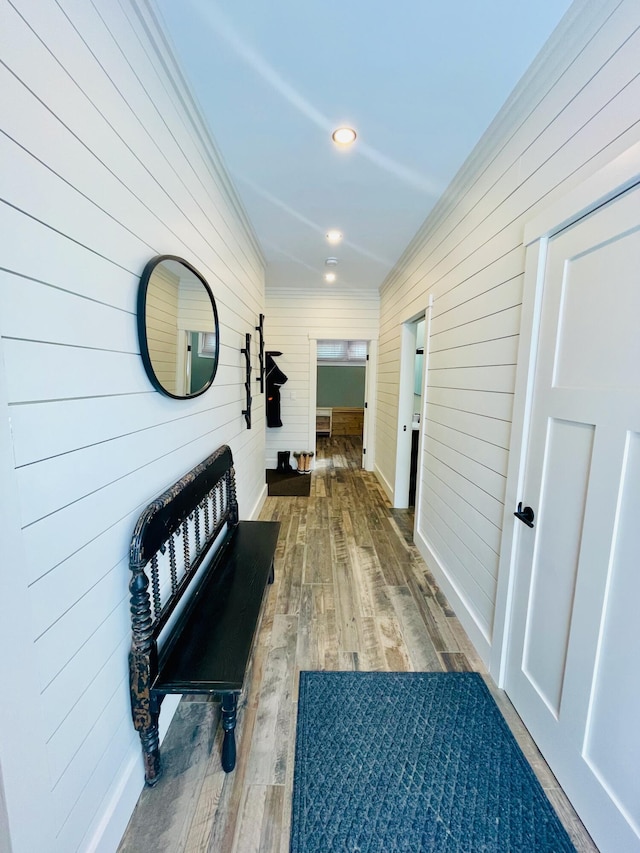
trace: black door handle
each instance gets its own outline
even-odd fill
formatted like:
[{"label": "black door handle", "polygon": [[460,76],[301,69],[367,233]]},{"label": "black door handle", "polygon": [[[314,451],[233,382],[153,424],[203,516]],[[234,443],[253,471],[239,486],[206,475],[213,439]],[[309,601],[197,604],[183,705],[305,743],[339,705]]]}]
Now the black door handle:
[{"label": "black door handle", "polygon": [[522,503],[523,502],[519,502],[517,510],[514,514],[518,519],[531,528],[535,527],[533,523],[535,516],[534,512],[531,507],[527,506],[523,508]]}]

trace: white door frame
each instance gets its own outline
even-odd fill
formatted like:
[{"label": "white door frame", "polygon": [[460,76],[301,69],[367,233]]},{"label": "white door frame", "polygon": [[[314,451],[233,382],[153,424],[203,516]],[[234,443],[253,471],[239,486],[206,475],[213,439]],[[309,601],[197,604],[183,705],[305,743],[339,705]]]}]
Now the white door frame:
[{"label": "white door frame", "polygon": [[375,419],[377,383],[378,337],[372,337],[370,331],[355,330],[345,331],[338,335],[334,330],[309,332],[309,389],[308,446],[315,454],[316,448],[317,371],[317,340],[362,340],[367,341],[368,357],[365,368],[365,403],[363,426],[363,450],[366,449],[363,468],[368,471],[374,471],[375,453]]},{"label": "white door frame", "polygon": [[505,496],[495,614],[490,663],[490,671],[498,686],[504,686],[512,617],[514,584],[518,539],[522,526],[514,523],[513,512],[522,493],[529,435],[534,375],[537,356],[538,336],[547,244],[552,236],[617,196],[640,181],[640,143],[637,143],[541,212],[524,227],[524,243],[526,250],[525,274],[523,288],[522,314],[518,352],[511,439]]},{"label": "white door frame", "polygon": [[422,401],[420,416],[418,448],[418,457],[416,477],[416,491],[414,521],[414,541],[418,541],[418,537],[425,538],[424,534],[421,530],[423,487],[422,468],[427,418],[428,395],[429,391],[428,376],[429,369],[431,325],[433,309],[433,294],[429,294],[428,304],[425,314],[424,337],[423,347],[424,351],[423,360],[423,371],[421,391]]},{"label": "white door frame", "polygon": [[395,470],[393,488],[392,503],[394,508],[408,508],[412,438],[412,426],[414,410],[416,344],[416,325],[423,319],[425,323],[424,350],[422,389],[422,407],[419,432],[418,465],[416,487],[414,529],[418,518],[421,500],[420,467],[424,429],[428,365],[428,353],[432,299],[430,294],[428,309],[403,322],[400,329],[401,338],[396,447]]},{"label": "white door frame", "polygon": [[414,404],[414,386],[416,351],[416,323],[422,316],[403,322],[401,328],[401,341],[398,404],[395,471],[393,491],[393,508],[407,508],[409,492],[413,410]]}]

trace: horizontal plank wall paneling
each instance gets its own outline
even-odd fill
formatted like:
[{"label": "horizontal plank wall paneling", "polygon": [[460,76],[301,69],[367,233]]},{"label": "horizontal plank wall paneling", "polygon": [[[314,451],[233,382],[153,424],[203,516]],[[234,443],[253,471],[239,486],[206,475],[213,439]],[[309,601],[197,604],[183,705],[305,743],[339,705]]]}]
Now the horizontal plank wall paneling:
[{"label": "horizontal plank wall paneling", "polygon": [[501,530],[506,509],[504,504],[524,268],[523,229],[536,212],[640,139],[640,6],[633,0],[578,0],[520,83],[421,228],[382,287],[378,383],[376,464],[382,481],[394,483],[395,468],[401,324],[422,313],[433,296],[424,445],[418,469],[423,491],[417,524],[419,546],[432,564],[479,650],[487,662],[492,639]]},{"label": "horizontal plank wall paneling", "polygon": [[[2,14],[0,222],[4,242],[0,286],[2,410],[12,432],[2,436],[15,490],[12,561],[1,568],[2,599],[19,580],[25,605],[15,646],[24,648],[26,682],[13,698],[17,708],[30,693],[37,698],[31,713],[23,715],[31,731],[16,730],[4,735],[1,757],[13,853],[114,850],[142,784],[142,761],[129,710],[127,656],[129,643],[128,546],[137,515],[154,496],[221,444],[229,443],[235,456],[241,516],[254,514],[264,497],[264,396],[255,393],[252,431],[244,427],[244,333],[252,333],[252,362],[257,365],[256,325],[264,304],[264,261],[245,214],[146,0],[42,0],[4,0]],[[220,362],[214,386],[197,399],[176,402],[152,390],[139,355],[135,312],[139,277],[146,262],[157,253],[183,256],[204,275],[216,299],[220,321]],[[25,750],[27,787],[15,771],[27,737],[40,749],[35,762]],[[41,827],[27,827],[34,814],[42,815]]]},{"label": "horizontal plank wall paneling", "polygon": [[310,402],[310,386],[309,340],[318,337],[377,340],[379,330],[379,299],[377,294],[363,296],[361,292],[337,291],[322,285],[314,296],[285,289],[269,288],[266,295],[267,309],[265,327],[265,349],[283,352],[281,356],[276,358],[276,362],[289,379],[281,390],[281,418],[284,425],[280,428],[267,428],[266,446],[267,467],[275,468],[277,461],[277,451],[296,451],[308,449],[310,431],[313,427],[309,420]]}]

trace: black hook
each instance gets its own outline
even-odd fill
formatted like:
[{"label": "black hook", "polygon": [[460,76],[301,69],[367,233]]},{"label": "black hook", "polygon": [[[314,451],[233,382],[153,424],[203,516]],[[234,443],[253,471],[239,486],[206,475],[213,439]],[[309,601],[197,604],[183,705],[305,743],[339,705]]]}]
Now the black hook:
[{"label": "black hook", "polygon": [[518,519],[531,528],[535,527],[533,523],[535,516],[534,512],[532,508],[528,506],[523,508],[522,502],[519,502],[518,504],[517,511],[513,513]]}]

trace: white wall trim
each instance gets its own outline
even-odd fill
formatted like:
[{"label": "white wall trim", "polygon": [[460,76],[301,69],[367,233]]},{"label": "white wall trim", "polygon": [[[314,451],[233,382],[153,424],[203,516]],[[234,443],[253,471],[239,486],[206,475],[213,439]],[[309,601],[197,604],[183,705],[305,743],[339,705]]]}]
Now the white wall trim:
[{"label": "white wall trim", "polygon": [[309,396],[308,440],[308,449],[315,454],[316,450],[316,420],[317,398],[317,338],[309,334],[309,384],[308,388]]},{"label": "white wall trim", "polygon": [[259,494],[258,498],[250,512],[249,516],[249,520],[254,520],[258,518],[263,506],[267,496],[268,492],[267,486],[265,483],[262,489]]},{"label": "white wall trim", "polygon": [[490,672],[499,686],[503,685],[505,674],[511,624],[512,597],[515,578],[513,568],[521,525],[515,525],[513,515],[523,483],[533,389],[534,371],[530,369],[536,360],[544,268],[548,238],[543,238],[539,243],[528,247],[526,253],[520,333],[519,337],[510,448],[505,495],[494,619]]},{"label": "white wall trim", "polygon": [[[106,805],[98,811],[98,816],[85,835],[87,839],[84,847],[81,842],[80,849],[84,853],[110,853],[118,847],[145,784],[143,759],[139,739],[136,732],[132,749],[122,762],[122,773],[117,774],[113,784],[104,801]],[[162,712],[159,718],[159,739],[162,744],[178,707],[182,695],[165,695],[162,705]]]},{"label": "white wall trim", "polygon": [[364,469],[373,473],[375,464],[376,420],[375,413],[377,409],[377,379],[378,357],[378,339],[371,339],[368,343],[368,359],[366,365],[366,388],[365,401],[367,405],[364,413],[363,446],[366,451],[364,462]]},{"label": "white wall trim", "polygon": [[401,327],[398,407],[396,429],[396,449],[393,506],[397,508],[408,508],[413,411],[416,346],[416,325],[415,320],[408,320],[403,323]]},{"label": "white wall trim", "polygon": [[374,465],[373,471],[381,485],[390,502],[393,503],[393,489],[390,483],[386,478],[378,466]]},{"label": "white wall trim", "polygon": [[[357,288],[342,288],[338,291],[325,291],[324,294],[327,298],[339,300],[349,299],[353,299],[366,301],[371,300],[379,301],[379,292],[376,286]],[[302,284],[295,286],[283,286],[279,284],[267,283],[266,290],[266,294],[269,299],[275,298],[303,300],[307,300],[311,294],[306,290]],[[332,329],[330,335],[336,331]]]},{"label": "white wall trim", "polygon": [[132,811],[144,786],[144,774],[138,749],[137,754],[132,753],[124,765],[105,807],[99,814],[98,824],[89,828],[87,841],[79,847],[85,853],[110,853],[118,847],[131,816]]},{"label": "white wall trim", "polygon": [[515,528],[512,514],[523,485],[528,442],[539,327],[546,256],[549,236],[556,233],[631,187],[640,181],[640,143],[632,146],[578,186],[544,210],[524,228],[525,242],[528,246],[523,289],[522,315],[516,377],[511,438],[500,554],[490,671],[499,686],[504,684],[511,629],[515,560],[519,530]]},{"label": "white wall trim", "polygon": [[422,533],[417,528],[414,534],[414,543],[428,567],[432,572],[440,588],[446,597],[476,650],[485,665],[489,665],[491,650],[490,640],[486,635],[478,622],[474,619],[471,604],[447,573],[438,557]]},{"label": "white wall trim", "polygon": [[429,385],[428,379],[431,325],[433,309],[433,295],[430,293],[424,319],[425,323],[423,347],[423,372],[421,394],[422,392],[422,405],[420,415],[416,480],[416,488],[414,522],[414,538],[418,533],[418,523],[422,513],[423,491],[422,465],[424,457],[426,414],[427,410]]}]

